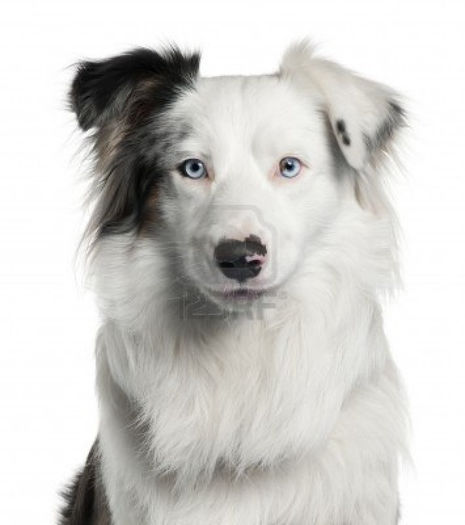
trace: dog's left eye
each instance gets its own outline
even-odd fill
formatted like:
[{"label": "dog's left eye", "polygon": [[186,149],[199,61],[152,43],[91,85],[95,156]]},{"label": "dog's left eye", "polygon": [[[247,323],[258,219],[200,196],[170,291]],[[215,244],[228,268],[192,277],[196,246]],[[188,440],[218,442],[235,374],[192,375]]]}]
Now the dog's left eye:
[{"label": "dog's left eye", "polygon": [[207,171],[205,166],[203,162],[198,159],[187,159],[180,165],[179,169],[181,174],[192,179],[199,179],[203,178],[207,175]]},{"label": "dog's left eye", "polygon": [[287,178],[292,178],[296,176],[300,173],[302,167],[301,163],[297,158],[293,157],[285,157],[280,161],[279,166],[281,175]]}]

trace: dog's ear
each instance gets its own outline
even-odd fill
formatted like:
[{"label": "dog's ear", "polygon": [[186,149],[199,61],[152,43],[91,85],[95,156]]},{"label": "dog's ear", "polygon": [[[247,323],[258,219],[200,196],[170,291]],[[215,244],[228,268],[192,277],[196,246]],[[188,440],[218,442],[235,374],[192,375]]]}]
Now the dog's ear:
[{"label": "dog's ear", "polygon": [[91,195],[96,202],[88,229],[88,238],[93,239],[104,233],[126,232],[142,225],[146,219],[149,201],[154,195],[154,189],[160,177],[160,168],[157,156],[160,150],[155,146],[157,141],[166,146],[169,142],[168,137],[163,135],[162,116],[171,104],[185,91],[193,88],[198,75],[200,57],[198,53],[188,54],[181,53],[177,48],[172,47],[159,53],[152,50],[141,48],[105,60],[93,62],[88,61],[79,64],[70,92],[70,104],[77,117],[79,124],[84,131],[92,130],[95,183]]},{"label": "dog's ear", "polygon": [[70,103],[82,129],[86,131],[92,128],[100,128],[110,121],[126,115],[133,119],[142,112],[137,99],[144,99],[154,106],[169,102],[178,89],[193,82],[198,73],[200,56],[196,54],[185,55],[175,48],[171,48],[161,54],[143,47],[130,52],[101,61],[86,61],[79,64],[70,92]]},{"label": "dog's ear", "polygon": [[313,49],[308,43],[304,42],[293,46],[285,53],[280,70],[281,75],[291,76],[304,87],[309,87],[320,95],[323,107],[337,142],[348,164],[358,171],[363,170],[366,166],[379,160],[387,151],[398,131],[405,123],[405,113],[398,94],[386,86],[363,78],[332,62],[314,57]]}]

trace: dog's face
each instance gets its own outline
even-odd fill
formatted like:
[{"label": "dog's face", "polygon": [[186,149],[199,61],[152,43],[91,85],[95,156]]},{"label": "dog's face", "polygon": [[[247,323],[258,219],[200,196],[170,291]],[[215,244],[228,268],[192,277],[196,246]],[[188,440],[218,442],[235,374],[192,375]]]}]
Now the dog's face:
[{"label": "dog's face", "polygon": [[171,237],[176,239],[185,275],[206,295],[223,304],[254,298],[278,288],[296,269],[320,227],[329,221],[336,208],[338,184],[333,169],[324,122],[316,101],[304,96],[287,81],[274,76],[265,77],[200,79],[192,90],[181,96],[172,110],[186,134],[174,145],[173,159],[166,182],[166,192],[160,203]]},{"label": "dog's face", "polygon": [[323,249],[323,239],[346,201],[361,202],[361,184],[356,178],[378,158],[402,122],[403,113],[394,94],[382,86],[359,78],[331,63],[314,59],[307,48],[301,47],[289,51],[279,74],[253,77],[198,77],[198,56],[184,56],[175,50],[163,55],[142,49],[101,63],[83,63],[73,84],[72,102],[82,128],[96,130],[95,140],[100,180],[94,227],[98,238],[130,232],[137,236],[153,237],[163,245],[163,253],[179,278],[222,307],[231,308],[244,301],[251,301],[276,290],[299,272],[309,253]]}]

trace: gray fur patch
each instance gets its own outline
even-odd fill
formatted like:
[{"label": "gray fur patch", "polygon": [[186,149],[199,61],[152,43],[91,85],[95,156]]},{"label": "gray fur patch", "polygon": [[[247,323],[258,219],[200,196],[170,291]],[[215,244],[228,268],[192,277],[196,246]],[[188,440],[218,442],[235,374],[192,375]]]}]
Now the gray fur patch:
[{"label": "gray fur patch", "polygon": [[367,149],[370,153],[386,146],[386,145],[393,136],[395,131],[400,127],[405,126],[405,112],[395,101],[389,101],[389,109],[388,116],[382,123],[373,137],[370,137],[368,134],[364,134],[363,138]]}]

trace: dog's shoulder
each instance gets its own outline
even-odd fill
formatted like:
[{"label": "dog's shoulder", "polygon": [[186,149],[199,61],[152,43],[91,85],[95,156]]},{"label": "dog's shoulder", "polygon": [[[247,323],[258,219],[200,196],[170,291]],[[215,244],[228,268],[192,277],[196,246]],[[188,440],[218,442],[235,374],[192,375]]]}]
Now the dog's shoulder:
[{"label": "dog's shoulder", "polygon": [[98,438],[94,443],[90,451],[83,469],[75,478],[63,493],[65,504],[62,510],[59,525],[112,525],[111,517],[101,478],[101,463],[99,449]]}]

